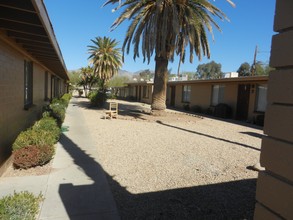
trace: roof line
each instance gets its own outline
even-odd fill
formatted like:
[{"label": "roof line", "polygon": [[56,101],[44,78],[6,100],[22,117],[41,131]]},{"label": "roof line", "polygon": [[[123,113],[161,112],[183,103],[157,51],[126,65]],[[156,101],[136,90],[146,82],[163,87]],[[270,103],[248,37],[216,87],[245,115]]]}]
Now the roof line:
[{"label": "roof line", "polygon": [[44,28],[48,35],[49,39],[51,42],[56,51],[57,54],[62,64],[67,77],[68,77],[67,73],[67,69],[61,52],[60,48],[55,35],[53,27],[49,18],[49,16],[45,6],[43,2],[43,0],[31,0],[41,21],[43,24]]}]

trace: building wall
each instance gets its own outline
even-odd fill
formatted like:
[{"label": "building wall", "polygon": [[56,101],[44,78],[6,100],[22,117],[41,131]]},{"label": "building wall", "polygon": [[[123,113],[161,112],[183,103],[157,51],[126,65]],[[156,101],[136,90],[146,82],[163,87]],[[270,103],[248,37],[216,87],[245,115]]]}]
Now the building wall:
[{"label": "building wall", "polygon": [[[151,104],[152,98],[152,92],[153,86],[151,85],[142,85],[141,88],[141,102],[149,104]],[[147,91],[147,95],[145,98],[143,95],[143,90],[145,86],[148,88]]]},{"label": "building wall", "polygon": [[[238,88],[239,84],[249,84],[251,87],[249,101],[248,116],[247,120],[253,122],[256,115],[261,114],[255,112],[256,98],[257,93],[256,90],[256,84],[267,84],[267,81],[261,81],[252,83],[246,82],[231,82],[209,83],[203,83],[185,84],[191,86],[191,93],[189,105],[192,111],[192,106],[200,106],[204,111],[211,107],[212,97],[212,89],[214,85],[221,85],[225,86],[224,93],[224,98],[223,103],[229,105],[232,109],[232,117],[235,118],[236,116],[238,96]],[[178,84],[180,85],[175,85],[176,89],[175,98],[175,108],[183,109],[186,103],[182,102],[182,92],[184,84]],[[170,85],[168,85],[167,100],[167,105],[170,105],[171,99],[171,92]]]},{"label": "building wall", "polygon": [[[0,110],[0,166],[11,153],[11,145],[20,132],[28,127],[40,116],[42,107],[46,104],[45,99],[45,69],[34,61],[33,64],[33,106],[27,110],[24,110],[24,60],[30,60],[25,54],[16,50],[5,42],[0,37],[0,103],[1,101]],[[0,168],[0,174],[4,168]],[[51,94],[49,90],[47,95]],[[49,84],[48,90],[51,88]],[[50,73],[48,77],[50,79]]]},{"label": "building wall", "polygon": [[208,86],[203,84],[202,85],[198,84],[193,84],[191,87],[190,107],[197,105],[198,106],[203,107],[201,108],[206,109],[210,106],[211,100],[211,96],[212,92],[211,85]]},{"label": "building wall", "polygon": [[268,107],[265,122],[264,133],[269,135],[263,138],[260,159],[261,165],[265,167],[267,171],[259,173],[257,184],[256,199],[257,200],[254,217],[256,220],[261,219],[293,219],[293,156],[293,77],[293,13],[293,0],[276,0],[276,8],[274,30],[279,33],[273,36],[272,43],[270,65],[277,69],[270,73],[268,92]]},{"label": "building wall", "polygon": [[230,83],[225,85],[224,97],[224,101],[223,102],[228,105],[232,108],[233,115],[232,116],[234,119],[236,116],[237,105],[238,91],[238,84],[234,83]]}]

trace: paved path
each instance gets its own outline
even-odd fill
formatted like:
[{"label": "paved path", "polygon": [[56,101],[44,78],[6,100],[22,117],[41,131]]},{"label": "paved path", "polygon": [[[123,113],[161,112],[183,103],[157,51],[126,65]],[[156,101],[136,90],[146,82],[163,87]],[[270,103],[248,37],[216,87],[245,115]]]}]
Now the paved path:
[{"label": "paved path", "polygon": [[0,198],[1,196],[25,190],[37,194],[41,192],[44,195],[45,199],[41,207],[41,211],[39,217],[40,220],[74,219],[119,219],[119,215],[104,172],[99,163],[96,147],[90,134],[89,129],[84,121],[84,116],[81,108],[77,108],[71,103],[67,110],[66,118],[63,127],[67,127],[69,130],[63,133],[57,146],[56,154],[52,166],[50,174],[39,176],[11,177],[0,178]]}]

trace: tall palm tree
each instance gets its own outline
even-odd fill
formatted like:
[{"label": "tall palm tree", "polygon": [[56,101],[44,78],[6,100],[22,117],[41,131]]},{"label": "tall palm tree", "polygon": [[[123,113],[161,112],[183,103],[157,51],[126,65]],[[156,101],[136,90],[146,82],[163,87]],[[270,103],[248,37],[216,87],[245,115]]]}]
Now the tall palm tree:
[{"label": "tall palm tree", "polygon": [[200,60],[203,55],[209,58],[210,53],[206,30],[213,35],[212,24],[220,31],[220,28],[212,17],[217,17],[221,19],[227,19],[224,13],[219,9],[206,0],[127,0],[123,1],[119,0],[107,0],[104,5],[113,4],[119,2],[119,6],[115,10],[121,7],[126,7],[121,15],[117,18],[112,27],[114,29],[124,21],[130,19],[131,23],[128,29],[123,45],[122,50],[128,54],[130,49],[131,44],[133,44],[134,50],[134,59],[139,56],[139,45],[141,45],[144,62],[147,58],[149,64],[151,56],[155,53],[155,72],[154,87],[152,99],[152,112],[154,115],[163,113],[166,107],[165,101],[166,101],[167,76],[168,70],[168,62],[173,61],[175,53],[180,56],[180,62],[184,62],[184,50],[189,47],[189,59],[192,63],[194,52]]},{"label": "tall palm tree", "polygon": [[89,58],[88,58],[93,65],[94,67],[94,73],[101,79],[102,83],[102,91],[105,91],[105,83],[116,74],[117,74],[122,65],[122,60],[121,49],[117,48],[118,42],[114,39],[112,39],[108,37],[97,37],[93,40],[90,41],[92,41],[94,45],[90,45],[88,50],[90,54]]}]

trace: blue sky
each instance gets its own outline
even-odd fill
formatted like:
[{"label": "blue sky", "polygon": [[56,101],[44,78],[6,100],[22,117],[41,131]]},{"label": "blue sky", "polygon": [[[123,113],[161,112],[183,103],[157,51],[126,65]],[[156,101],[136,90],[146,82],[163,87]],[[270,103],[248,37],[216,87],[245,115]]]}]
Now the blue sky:
[{"label": "blue sky", "polygon": [[[225,0],[211,0],[215,5],[225,12],[231,22],[217,20],[222,30],[221,33],[214,29],[215,41],[210,40],[211,58],[209,60],[205,58],[200,62],[195,58],[192,64],[188,63],[189,59],[181,66],[181,71],[188,71],[195,72],[198,65],[213,60],[218,63],[222,63],[222,72],[236,71],[242,62],[248,62],[252,64],[255,47],[257,44],[260,52],[257,55],[257,60],[268,63],[270,54],[271,42],[273,31],[273,22],[275,6],[275,0],[233,0],[236,4],[236,8],[232,8]],[[102,8],[101,7],[105,0],[44,0],[52,24],[68,70],[74,70],[88,65],[88,59],[87,46],[91,44],[91,39],[100,36],[107,36],[117,39],[122,46],[128,23],[124,23],[110,33],[110,26],[122,11],[119,10],[112,14],[113,5]],[[155,65],[153,58],[150,64],[144,63],[142,58],[138,58],[134,62],[132,51],[130,54],[125,56],[125,60],[122,69],[132,72],[146,69],[155,70]],[[178,64],[178,59],[175,59],[174,63],[169,63],[169,66],[174,74],[177,70]]]}]

